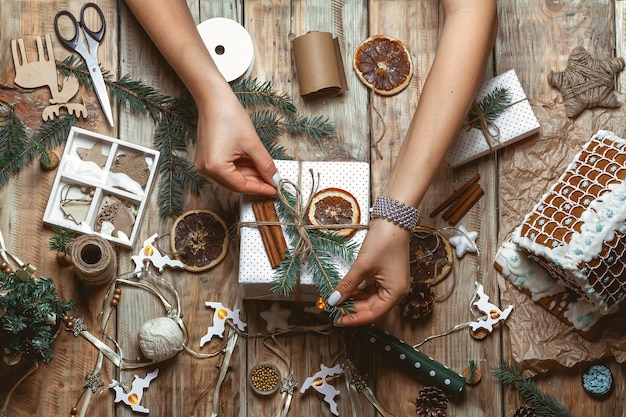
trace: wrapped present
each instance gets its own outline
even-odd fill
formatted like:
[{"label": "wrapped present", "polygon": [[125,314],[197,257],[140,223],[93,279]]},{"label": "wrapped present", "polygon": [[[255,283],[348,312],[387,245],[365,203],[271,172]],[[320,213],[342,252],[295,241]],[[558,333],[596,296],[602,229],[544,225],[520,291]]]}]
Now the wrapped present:
[{"label": "wrapped present", "polygon": [[503,112],[490,121],[488,116],[485,123],[466,123],[462,128],[446,157],[447,163],[454,168],[479,158],[505,146],[512,144],[539,131],[540,126],[516,74],[515,70],[512,69],[483,83],[477,92],[475,101],[479,102],[489,95],[500,89],[505,89],[509,95],[509,103]]},{"label": "wrapped present", "polygon": [[[329,188],[344,190],[351,194],[358,204],[361,216],[358,225],[368,225],[368,217],[370,186],[370,167],[368,163],[348,161],[336,162],[309,162],[276,160],[276,165],[283,179],[292,182],[302,194],[301,204],[305,205],[312,193]],[[240,244],[239,283],[243,286],[244,298],[250,299],[281,300],[286,298],[273,293],[275,271],[266,252],[259,226],[255,225],[258,221],[254,213],[253,205],[255,198],[251,196],[242,196],[240,212],[240,221],[242,226],[240,230]],[[288,299],[296,301],[317,301],[320,295],[311,272],[305,263],[302,269],[298,284]],[[349,269],[352,263],[344,259],[333,255],[331,260],[342,278]],[[359,248],[367,232],[363,226],[352,235],[351,242]],[[282,232],[290,246],[290,239],[285,233],[286,225],[281,225]],[[288,189],[292,186],[288,184],[284,186]]]}]

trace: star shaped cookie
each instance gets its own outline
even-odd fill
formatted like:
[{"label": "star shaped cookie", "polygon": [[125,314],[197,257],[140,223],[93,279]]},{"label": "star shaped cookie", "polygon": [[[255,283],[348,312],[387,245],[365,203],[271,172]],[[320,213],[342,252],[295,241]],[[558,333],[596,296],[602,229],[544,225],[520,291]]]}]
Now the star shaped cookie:
[{"label": "star shaped cookie", "polygon": [[580,46],[574,48],[569,58],[566,69],[561,72],[550,71],[548,78],[549,84],[559,89],[564,101],[567,116],[573,118],[585,109],[597,107],[615,108],[621,106],[614,91],[614,76],[624,69],[625,63],[623,58],[597,59],[591,56],[587,50]]}]

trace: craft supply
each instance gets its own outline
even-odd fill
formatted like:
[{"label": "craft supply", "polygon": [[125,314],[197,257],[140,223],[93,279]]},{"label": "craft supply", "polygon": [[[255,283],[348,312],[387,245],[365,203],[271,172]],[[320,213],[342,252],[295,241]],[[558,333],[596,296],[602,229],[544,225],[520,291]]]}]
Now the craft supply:
[{"label": "craft supply", "polygon": [[[259,225],[258,229],[261,235],[262,242],[269,259],[272,269],[275,269],[285,258],[287,250],[287,244],[281,227],[278,223],[277,225]],[[274,201],[269,198],[264,200],[254,201],[251,205],[257,222],[262,223],[271,222],[280,223],[280,221],[274,207]]]},{"label": "craft supply", "polygon": [[115,236],[119,238],[128,238],[131,234],[135,218],[126,205],[117,197],[111,195],[103,198],[103,199],[93,226],[94,231],[107,235]]},{"label": "craft supply", "polygon": [[147,321],[142,325],[138,333],[138,338],[139,346],[144,356],[149,359],[159,362],[172,358],[184,349],[184,334],[180,327],[175,321],[168,317],[158,317]]},{"label": "craft supply", "polygon": [[117,262],[116,254],[110,243],[105,239],[99,236],[90,234],[85,234],[76,238],[72,246],[72,256],[75,272],[79,279],[86,284],[95,286],[107,284],[112,281],[116,274]]},{"label": "craft supply", "polygon": [[268,362],[261,362],[263,363],[256,364],[250,371],[248,379],[250,386],[254,392],[260,395],[267,396],[276,392],[280,386],[281,376],[279,369],[275,365]]},{"label": "craft supply", "polygon": [[473,177],[452,193],[450,196],[434,209],[431,211],[430,215],[431,219],[439,214],[449,206],[463,196],[468,189],[475,183],[480,179],[480,173],[476,173]]},{"label": "craft supply", "polygon": [[28,89],[43,87],[48,87],[51,93],[50,105],[44,108],[42,115],[44,121],[50,120],[59,115],[62,108],[66,108],[69,114],[73,114],[77,117],[87,117],[87,108],[81,103],[68,103],[77,94],[80,85],[76,77],[72,75],[65,76],[61,85],[59,83],[55,57],[50,35],[45,34],[45,50],[40,36],[36,37],[38,61],[28,61],[26,50],[23,39],[11,40],[12,53],[16,75],[14,80],[15,84]]},{"label": "craft supply", "polygon": [[466,382],[464,377],[460,374],[455,372],[414,348],[388,333],[372,325],[365,331],[361,333],[363,339],[377,351],[400,366],[406,372],[419,379],[426,384],[437,386],[454,399],[458,398],[462,392]]},{"label": "craft supply", "polygon": [[614,384],[611,370],[607,366],[600,364],[595,364],[586,369],[582,376],[582,383],[584,390],[594,398],[603,399],[612,391]]},{"label": "craft supply", "polygon": [[[110,125],[113,126],[113,114],[106,87],[97,57],[97,53],[98,47],[104,36],[106,28],[106,21],[103,12],[97,4],[93,3],[85,3],[81,8],[79,20],[68,10],[62,10],[57,13],[54,18],[54,25],[55,31],[60,42],[68,49],[77,52],[85,61],[86,66],[92,82],[92,85],[105,116]],[[94,31],[89,28],[84,18],[86,10],[94,10],[100,21],[99,29]],[[72,38],[66,38],[63,34],[60,20],[63,18],[69,19],[74,27]]]},{"label": "craft supply", "polygon": [[111,172],[118,173],[123,173],[138,183],[142,188],[146,186],[150,175],[150,168],[146,160],[146,156],[135,154],[120,154],[115,157],[115,160],[111,168]]},{"label": "craft supply", "polygon": [[295,38],[292,43],[300,93],[304,97],[331,97],[343,94],[348,88],[338,39],[333,37],[331,33],[315,31],[311,31],[306,34]]},{"label": "craft supply", "polygon": [[242,25],[235,21],[227,18],[219,17],[215,17],[202,22],[196,27],[208,51],[220,72],[227,82],[231,82],[243,78],[247,78],[253,68],[254,62],[254,52],[252,39],[247,31]]},{"label": "craft supply", "polygon": [[614,89],[616,75],[623,70],[625,63],[622,57],[604,59],[595,59],[584,47],[578,46],[571,51],[566,68],[563,72],[550,72],[547,77],[549,84],[559,89],[562,95],[568,117],[573,118],[585,109],[597,107],[615,108],[621,106]]}]

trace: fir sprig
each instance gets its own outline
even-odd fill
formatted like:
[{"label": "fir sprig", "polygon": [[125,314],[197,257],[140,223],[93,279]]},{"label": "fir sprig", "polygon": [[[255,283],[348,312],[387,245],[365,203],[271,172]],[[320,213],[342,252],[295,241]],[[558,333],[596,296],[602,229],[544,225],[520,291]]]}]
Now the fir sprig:
[{"label": "fir sprig", "polygon": [[49,242],[49,246],[52,251],[60,252],[64,254],[70,254],[72,250],[73,242],[75,237],[75,233],[68,229],[63,228],[57,225],[53,225],[52,227],[54,234],[50,238]]},{"label": "fir sprig", "polygon": [[493,124],[496,119],[507,110],[511,102],[511,94],[508,88],[498,87],[486,94],[477,104],[477,106],[472,106],[469,111],[467,117],[468,130],[472,128],[481,129],[481,120],[484,119],[488,125]]},{"label": "fir sprig", "polygon": [[[310,272],[321,298],[325,300],[329,297],[342,279],[335,264],[336,258],[339,257],[348,261],[354,261],[357,244],[348,237],[342,237],[335,233],[321,233],[313,229],[305,229],[312,246],[302,253],[294,253],[301,238],[297,229],[293,226],[294,218],[290,207],[294,208],[298,203],[292,192],[282,189],[286,203],[279,199],[277,206],[277,213],[282,222],[286,224],[285,233],[290,242],[286,258],[274,271],[272,292],[276,295],[287,297],[292,294],[297,283],[300,278],[302,270],[306,268]],[[352,300],[339,306],[326,306],[333,320],[353,312]]]},{"label": "fir sprig", "polygon": [[492,369],[492,373],[504,384],[513,384],[527,403],[533,407],[538,417],[572,417],[574,416],[553,397],[542,392],[538,386],[531,379],[520,376],[514,365],[505,359],[501,359],[498,365]]}]

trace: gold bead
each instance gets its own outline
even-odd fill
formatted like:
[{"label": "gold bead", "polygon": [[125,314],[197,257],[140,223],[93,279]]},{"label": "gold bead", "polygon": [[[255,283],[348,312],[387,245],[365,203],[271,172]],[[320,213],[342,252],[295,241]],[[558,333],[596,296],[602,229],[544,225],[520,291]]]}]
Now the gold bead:
[{"label": "gold bead", "polygon": [[116,287],[114,291],[114,294],[120,294],[121,296],[122,289],[120,287]]},{"label": "gold bead", "polygon": [[72,407],[71,411],[70,412],[70,416],[74,416],[77,415],[77,411],[78,412],[76,407]]},{"label": "gold bead", "polygon": [[11,267],[7,267],[5,270],[6,273],[10,275],[13,273],[13,269]]},{"label": "gold bead", "polygon": [[112,300],[111,301],[111,306],[117,306],[119,302],[118,300],[114,299]]},{"label": "gold bead", "polygon": [[74,322],[70,320],[66,322],[66,326],[71,329],[74,327]]},{"label": "gold bead", "polygon": [[113,300],[115,300],[119,301],[121,299],[121,295],[119,294],[114,294],[112,297]]},{"label": "gold bead", "polygon": [[7,262],[4,261],[0,263],[0,270],[6,270],[9,266]]}]

